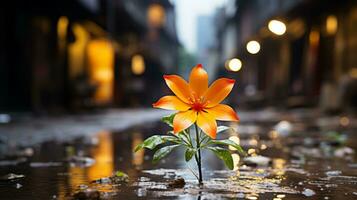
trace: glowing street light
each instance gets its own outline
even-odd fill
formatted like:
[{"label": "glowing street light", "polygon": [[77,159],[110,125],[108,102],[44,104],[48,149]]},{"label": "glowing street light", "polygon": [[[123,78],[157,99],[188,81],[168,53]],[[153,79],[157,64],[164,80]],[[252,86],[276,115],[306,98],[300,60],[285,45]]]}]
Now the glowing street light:
[{"label": "glowing street light", "polygon": [[143,56],[142,56],[138,54],[132,57],[131,66],[131,67],[133,74],[138,75],[140,75],[144,73],[145,71],[145,62]]},{"label": "glowing street light", "polygon": [[286,25],[282,22],[278,20],[272,20],[268,23],[268,27],[270,31],[277,35],[283,35],[286,31]]},{"label": "glowing street light", "polygon": [[332,35],[336,33],[337,31],[338,26],[338,22],[337,17],[333,15],[329,15],[326,20],[326,30],[329,35]]},{"label": "glowing street light", "polygon": [[242,63],[239,59],[235,58],[231,59],[228,63],[228,69],[231,71],[237,72],[238,71],[242,68]]},{"label": "glowing street light", "polygon": [[259,42],[252,40],[253,41],[249,41],[246,46],[247,51],[252,54],[257,54],[260,50],[260,46]]}]

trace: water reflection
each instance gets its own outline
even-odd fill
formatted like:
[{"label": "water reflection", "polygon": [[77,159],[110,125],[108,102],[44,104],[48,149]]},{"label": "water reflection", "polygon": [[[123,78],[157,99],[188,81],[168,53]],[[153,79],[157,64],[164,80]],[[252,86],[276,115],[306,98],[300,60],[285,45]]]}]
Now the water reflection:
[{"label": "water reflection", "polygon": [[[141,167],[144,161],[145,149],[143,149],[135,153],[133,153],[132,164],[136,167],[139,168]],[[134,132],[132,135],[133,139],[132,140],[132,153],[135,150],[136,146],[143,142],[143,138],[142,134],[138,132]]]},{"label": "water reflection", "polygon": [[110,132],[106,131],[103,131],[97,134],[98,142],[98,144],[91,152],[92,157],[95,159],[96,163],[89,168],[88,171],[88,179],[90,180],[94,180],[102,177],[106,177],[111,176],[114,170],[113,160],[114,156],[113,145],[112,136]]},{"label": "water reflection", "polygon": [[[112,136],[111,132],[105,131],[101,131],[95,136],[95,140],[98,141],[97,145],[90,148],[88,156],[94,159],[95,163],[89,167],[85,165],[69,165],[68,170],[68,181],[70,192],[71,193],[75,192],[81,185],[86,185],[92,181],[103,177],[107,177],[111,176],[114,170],[114,164],[113,160],[114,156]],[[79,148],[73,150],[73,147],[70,147],[68,151],[67,155],[71,156],[73,154],[82,154],[83,150]],[[63,192],[62,184],[60,184],[59,189],[58,197],[64,197]]]},{"label": "water reflection", "polygon": [[[337,175],[332,178],[326,179],[327,173],[315,174],[322,171],[319,161],[307,158],[308,162],[301,162],[291,152],[296,151],[296,147],[304,147],[302,143],[296,143],[307,137],[313,139],[309,131],[304,135],[292,135],[285,137],[276,134],[246,134],[233,131],[221,134],[222,138],[228,138],[242,145],[254,159],[256,163],[249,163],[233,149],[232,154],[235,171],[227,170],[221,161],[208,152],[204,158],[206,178],[204,187],[200,188],[196,186],[196,181],[182,159],[182,151],[175,151],[166,158],[166,162],[160,162],[156,165],[152,165],[151,158],[153,151],[141,151],[134,154],[133,149],[146,138],[163,127],[159,125],[154,127],[135,128],[118,133],[103,131],[88,139],[79,140],[68,144],[52,143],[42,146],[40,152],[35,150],[33,162],[43,162],[54,161],[59,162],[69,156],[82,156],[97,160],[93,165],[69,165],[65,164],[55,167],[32,168],[28,166],[29,173],[23,171],[22,167],[17,167],[11,172],[24,173],[29,181],[20,184],[24,186],[14,192],[21,197],[15,199],[25,199],[29,192],[25,189],[30,188],[32,192],[35,187],[41,188],[43,194],[35,194],[42,199],[48,199],[54,196],[58,199],[67,199],[80,188],[91,187],[101,191],[115,191],[117,196],[124,199],[149,198],[163,198],[167,199],[188,198],[196,198],[207,199],[224,197],[231,198],[262,199],[294,199],[292,195],[298,195],[295,197],[301,197],[304,187],[309,187],[315,191],[320,191],[313,183],[318,182],[322,187],[333,184],[337,186],[324,189],[324,193],[331,190],[328,194],[339,197],[338,189],[344,189],[352,195],[350,185],[355,183],[355,179],[343,179],[354,174],[355,165],[352,157],[347,163],[342,160],[337,163],[332,159],[320,157],[324,162],[324,166],[329,166],[328,170],[341,170],[342,176]],[[110,176],[115,170],[122,170],[130,176],[130,183],[126,186],[121,186],[117,188],[91,184],[91,180]],[[173,178],[184,177],[187,184],[182,188],[171,189],[166,186]],[[271,160],[262,166],[262,156]],[[351,141],[356,141],[354,135],[349,135]],[[277,147],[276,143],[278,143],[289,151]],[[310,151],[300,156],[309,156]],[[321,197],[320,193],[316,192],[316,198]],[[1,168],[2,174],[9,173]],[[355,143],[351,143],[350,147],[355,147]],[[61,160],[52,160],[54,156]],[[272,126],[268,126],[267,130],[271,130]],[[338,123],[340,118],[335,118]],[[47,183],[42,185],[37,182]],[[313,181],[301,181],[310,179]],[[347,199],[353,199],[349,195]],[[141,168],[147,169],[142,172]],[[202,191],[202,195],[197,195]],[[353,148],[349,151],[354,152]],[[54,178],[50,174],[54,174]]]},{"label": "water reflection", "polygon": [[275,158],[277,159],[273,159],[273,167],[275,175],[280,176],[284,175],[285,174],[285,170],[286,160],[285,160],[281,158]]}]

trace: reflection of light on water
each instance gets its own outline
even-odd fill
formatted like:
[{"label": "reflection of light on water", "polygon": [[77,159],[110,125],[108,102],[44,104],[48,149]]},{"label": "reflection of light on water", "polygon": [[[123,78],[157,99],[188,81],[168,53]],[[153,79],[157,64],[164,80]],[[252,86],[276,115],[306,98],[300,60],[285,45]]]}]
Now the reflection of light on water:
[{"label": "reflection of light on water", "polygon": [[350,121],[348,117],[342,117],[341,116],[340,121],[341,126],[348,126],[350,123]]},{"label": "reflection of light on water", "polygon": [[249,145],[253,146],[257,146],[258,145],[258,141],[256,139],[253,139],[249,140]]},{"label": "reflection of light on water", "polygon": [[[112,175],[114,169],[113,156],[114,156],[112,140],[111,133],[106,131],[102,131],[97,134],[98,142],[97,146],[93,148],[90,152],[90,156],[95,160],[95,164],[88,168],[74,165],[69,167],[68,171],[69,173],[69,177],[68,181],[69,181],[70,188],[74,189],[79,187],[81,185],[87,185],[89,181],[95,180],[103,177],[107,177]],[[58,198],[61,199],[60,197],[64,195],[60,185],[60,189],[58,194]]]},{"label": "reflection of light on water", "polygon": [[69,166],[69,171],[68,171],[70,175],[69,178],[69,184],[71,187],[69,188],[76,188],[80,185],[83,184],[87,184],[87,178],[86,169],[82,167],[75,166],[71,166],[70,168]]},{"label": "reflection of light on water", "polygon": [[111,132],[103,131],[98,134],[98,146],[92,151],[92,155],[96,162],[95,164],[88,169],[88,176],[89,180],[94,180],[103,177],[110,176],[113,172],[114,168],[113,167],[113,145],[111,136]]},{"label": "reflection of light on water", "polygon": [[256,194],[247,194],[246,199],[253,200],[257,200],[258,198]]},{"label": "reflection of light on water", "polygon": [[278,194],[277,197],[281,199],[285,197],[287,195],[283,194]]},{"label": "reflection of light on water", "polygon": [[250,156],[251,154],[252,156],[256,155],[256,150],[252,148],[251,148],[250,149],[249,148],[247,152]]},{"label": "reflection of light on water", "polygon": [[256,171],[256,173],[261,174],[262,174],[266,171],[262,168],[258,168]]},{"label": "reflection of light on water", "polygon": [[268,149],[266,148],[268,147],[264,144],[262,144],[260,148],[262,150]]},{"label": "reflection of light on water", "polygon": [[64,200],[67,199],[66,194],[66,189],[65,189],[67,184],[63,181],[63,178],[60,182],[59,180],[58,187],[58,193],[56,197],[56,199],[60,200]]},{"label": "reflection of light on water", "polygon": [[234,169],[233,170],[235,171],[239,169],[239,165],[240,157],[238,154],[232,154],[231,157],[232,155]]},{"label": "reflection of light on water", "polygon": [[268,134],[269,138],[274,139],[276,139],[279,135],[277,131],[273,130],[271,130]]},{"label": "reflection of light on water", "polygon": [[274,172],[275,170],[275,174],[281,176],[279,175],[284,175],[285,173],[284,167],[285,167],[286,162],[287,161],[281,158],[277,158],[273,160],[273,169],[275,169]]},{"label": "reflection of light on water", "polygon": [[[143,149],[133,154],[132,164],[135,166],[141,166],[143,164],[144,160],[145,150]],[[132,151],[133,153],[136,147],[136,146],[143,142],[142,134],[140,133],[135,132],[134,134],[133,132],[132,149]]]}]

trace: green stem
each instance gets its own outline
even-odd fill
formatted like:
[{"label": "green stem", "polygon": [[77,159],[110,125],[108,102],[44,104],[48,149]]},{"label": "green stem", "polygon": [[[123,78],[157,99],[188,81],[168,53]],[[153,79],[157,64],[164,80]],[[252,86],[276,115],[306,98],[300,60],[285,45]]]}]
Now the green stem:
[{"label": "green stem", "polygon": [[199,184],[202,184],[202,175],[201,162],[201,158],[200,141],[200,135],[197,124],[195,122],[196,138],[196,146],[198,150],[196,154],[195,153],[195,158],[198,166],[199,176],[199,180],[198,178]]}]

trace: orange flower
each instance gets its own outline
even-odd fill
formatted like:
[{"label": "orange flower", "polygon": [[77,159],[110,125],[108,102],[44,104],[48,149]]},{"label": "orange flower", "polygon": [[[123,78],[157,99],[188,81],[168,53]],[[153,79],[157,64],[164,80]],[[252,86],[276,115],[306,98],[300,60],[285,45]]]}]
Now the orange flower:
[{"label": "orange flower", "polygon": [[196,122],[202,131],[212,138],[216,138],[217,125],[215,120],[230,121],[238,121],[239,119],[234,110],[229,105],[220,104],[228,95],[234,86],[235,80],[226,78],[221,78],[213,82],[209,88],[208,85],[208,75],[200,63],[192,69],[189,79],[189,83],[179,76],[175,75],[164,75],[165,82],[176,96],[164,96],[155,103],[154,102],[153,107],[171,110],[175,110],[179,111],[175,116],[173,121],[174,133],[177,133],[189,127]]}]

